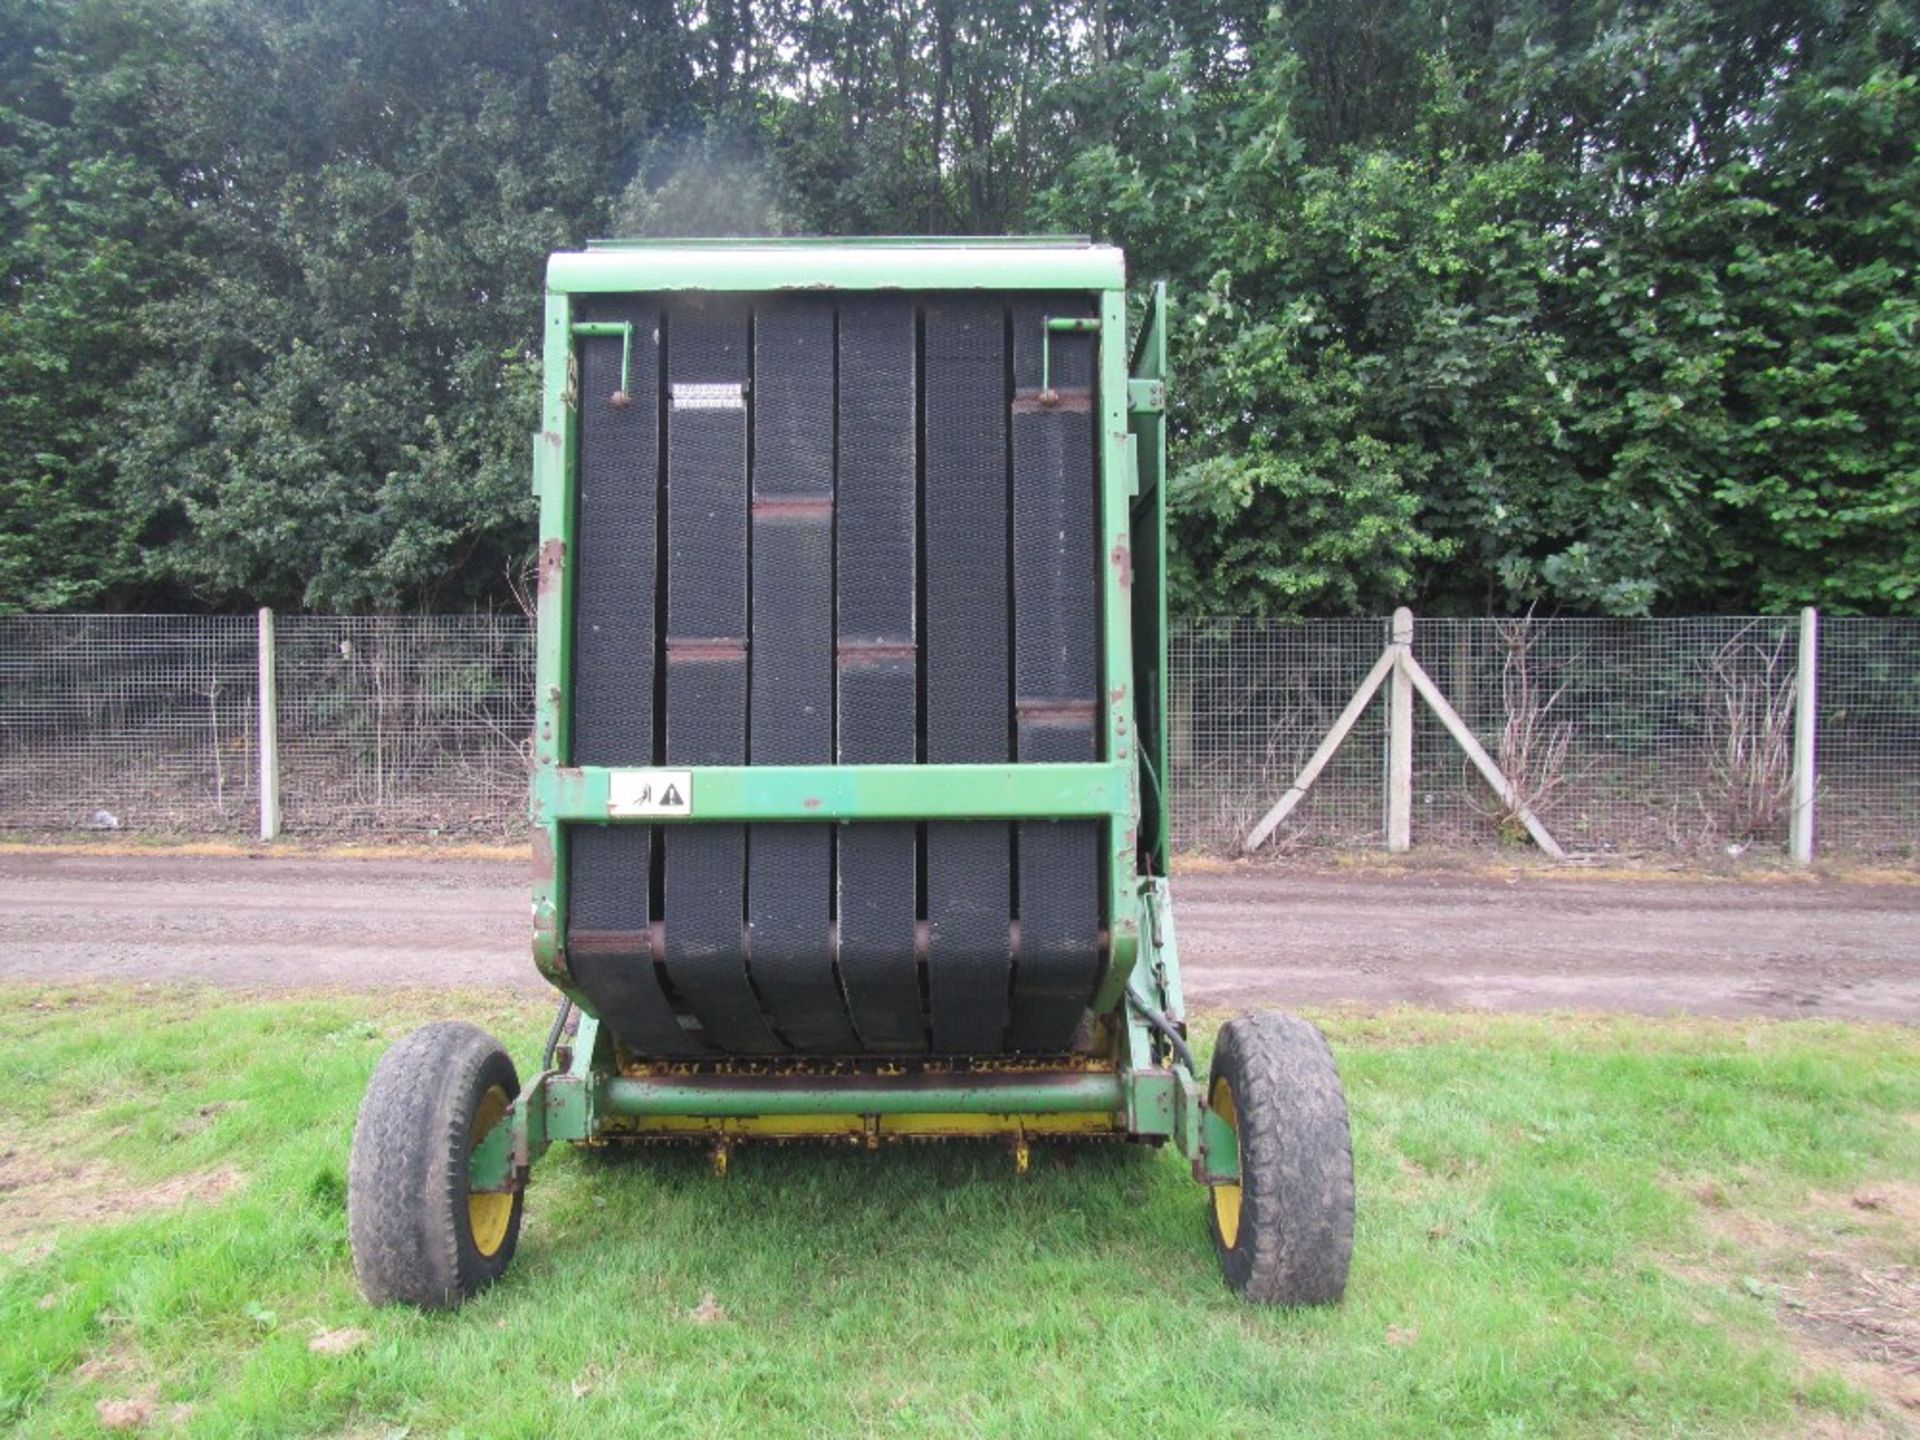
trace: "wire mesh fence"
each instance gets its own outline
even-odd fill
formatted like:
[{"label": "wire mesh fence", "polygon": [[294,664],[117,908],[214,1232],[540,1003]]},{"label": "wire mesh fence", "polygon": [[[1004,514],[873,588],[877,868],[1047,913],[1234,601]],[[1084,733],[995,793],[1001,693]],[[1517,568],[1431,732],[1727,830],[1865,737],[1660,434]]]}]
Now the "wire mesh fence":
[{"label": "wire mesh fence", "polygon": [[[1797,626],[1791,618],[1716,617],[1650,620],[1419,620],[1412,652],[1525,801],[1569,851],[1592,854],[1695,854],[1781,847],[1789,816]],[[0,828],[21,831],[104,829],[245,834],[257,824],[257,629],[252,617],[0,616]],[[288,831],[518,834],[524,823],[534,664],[532,626],[520,615],[444,617],[281,617],[274,656],[282,802]],[[1385,618],[1282,622],[1218,617],[1177,622],[1169,653],[1174,840],[1180,849],[1232,849],[1293,780],[1389,643]],[[1824,619],[1819,654],[1818,838],[1822,852],[1912,859],[1920,847],[1920,620]],[[1282,848],[1374,846],[1384,842],[1387,704],[1377,696],[1272,843]],[[1415,705],[1413,827],[1416,845],[1484,845],[1519,839],[1515,814],[1496,800],[1428,706]]]},{"label": "wire mesh fence", "polygon": [[1910,858],[1920,853],[1920,619],[1835,618],[1822,619],[1818,675],[1819,692],[1817,842],[1823,849]]},{"label": "wire mesh fence", "polygon": [[292,831],[392,829],[498,833],[520,828],[526,808],[534,683],[533,629],[521,616],[284,617],[277,623],[277,679],[284,824]]},{"label": "wire mesh fence", "polygon": [[[1714,847],[1784,846],[1789,818],[1797,625],[1792,619],[1713,617],[1647,620],[1539,619],[1419,621],[1414,653],[1526,803],[1568,850],[1595,853],[1695,852]],[[1415,711],[1415,834],[1429,842],[1460,843],[1519,838],[1517,816],[1492,796],[1428,707]]]},{"label": "wire mesh fence", "polygon": [[0,823],[16,829],[103,829],[210,831],[247,828],[255,819],[257,669],[256,628],[252,618],[156,616],[0,616]]},{"label": "wire mesh fence", "polygon": [[[1297,622],[1212,618],[1175,622],[1169,644],[1171,824],[1177,848],[1226,848],[1236,844],[1289,785],[1372,667],[1388,638],[1388,622],[1374,619],[1332,619]],[[1386,730],[1379,704],[1368,710],[1274,842],[1284,848],[1303,843],[1356,846],[1379,842],[1383,832],[1383,794]]]}]

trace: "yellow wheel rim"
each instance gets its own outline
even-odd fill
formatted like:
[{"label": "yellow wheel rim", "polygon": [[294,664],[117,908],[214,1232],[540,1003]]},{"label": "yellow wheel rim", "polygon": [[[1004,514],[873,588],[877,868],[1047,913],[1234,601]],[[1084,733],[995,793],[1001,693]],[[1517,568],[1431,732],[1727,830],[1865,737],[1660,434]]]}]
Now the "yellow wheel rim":
[{"label": "yellow wheel rim", "polygon": [[[474,1192],[468,1196],[469,1225],[475,1246],[482,1257],[490,1258],[497,1254],[505,1241],[516,1197],[510,1192]],[[509,1098],[501,1086],[489,1087],[477,1107],[470,1130],[470,1148],[477,1148],[509,1108]]]},{"label": "yellow wheel rim", "polygon": [[[1211,1194],[1215,1223],[1223,1244],[1229,1249],[1236,1247],[1240,1227],[1242,1192],[1240,1183],[1213,1185]],[[1231,1089],[1225,1078],[1215,1078],[1209,1098],[1209,1105],[1237,1136],[1237,1114]]]}]

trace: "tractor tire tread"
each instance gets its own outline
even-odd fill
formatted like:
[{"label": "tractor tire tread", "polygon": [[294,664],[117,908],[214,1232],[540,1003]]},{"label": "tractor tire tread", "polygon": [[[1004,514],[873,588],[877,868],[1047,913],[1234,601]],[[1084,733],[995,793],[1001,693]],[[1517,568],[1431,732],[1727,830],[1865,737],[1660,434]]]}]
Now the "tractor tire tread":
[{"label": "tractor tire tread", "polygon": [[1224,1027],[1215,1050],[1213,1076],[1227,1075],[1236,1108],[1242,1195],[1240,1230],[1236,1245],[1228,1247],[1214,1225],[1214,1241],[1230,1284],[1250,1302],[1291,1306],[1333,1304],[1343,1297],[1351,1261],[1355,1202],[1351,1137],[1344,1091],[1332,1052],[1319,1028],[1294,1016],[1267,1011],[1233,1020]]},{"label": "tractor tire tread", "polygon": [[466,1022],[435,1022],[411,1032],[386,1051],[370,1081],[355,1128],[348,1174],[349,1237],[355,1273],[365,1297],[373,1304],[405,1303],[428,1309],[453,1308],[500,1277],[516,1245],[522,1204],[517,1194],[505,1241],[492,1256],[483,1256],[474,1245],[468,1224],[466,1172],[471,1118],[481,1096],[496,1083],[511,1097],[518,1093],[517,1075],[504,1049],[488,1033]]}]

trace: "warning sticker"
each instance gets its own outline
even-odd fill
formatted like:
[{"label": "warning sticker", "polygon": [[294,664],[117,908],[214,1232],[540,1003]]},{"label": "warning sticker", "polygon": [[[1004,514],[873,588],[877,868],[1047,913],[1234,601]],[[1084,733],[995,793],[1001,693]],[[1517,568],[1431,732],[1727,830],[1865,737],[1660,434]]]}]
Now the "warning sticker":
[{"label": "warning sticker", "polygon": [[691,772],[684,770],[616,770],[610,775],[608,810],[609,816],[687,817],[692,815]]},{"label": "warning sticker", "polygon": [[670,386],[672,409],[677,410],[741,410],[745,409],[744,388],[740,383],[676,383]]}]

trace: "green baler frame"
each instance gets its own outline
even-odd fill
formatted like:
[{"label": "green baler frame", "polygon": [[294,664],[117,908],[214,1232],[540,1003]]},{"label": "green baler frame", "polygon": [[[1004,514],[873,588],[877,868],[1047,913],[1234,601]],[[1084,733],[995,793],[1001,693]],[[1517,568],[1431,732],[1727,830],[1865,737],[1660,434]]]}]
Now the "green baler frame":
[{"label": "green baler frame", "polygon": [[[708,1139],[722,1159],[733,1136],[887,1138],[904,1135],[1006,1135],[1024,1159],[1029,1135],[1106,1134],[1175,1142],[1205,1183],[1238,1180],[1235,1134],[1205,1106],[1199,1079],[1161,1028],[1182,1026],[1183,1004],[1166,877],[1165,289],[1154,286],[1130,358],[1123,258],[1111,248],[1047,240],[601,243],[551,260],[545,318],[542,424],[533,455],[539,505],[537,702],[533,783],[533,959],[543,975],[582,1009],[566,1065],[537,1075],[473,1155],[469,1181],[477,1192],[519,1189],[533,1160],[554,1140],[596,1143],[613,1138]],[[575,321],[576,295],[699,290],[732,293],[803,289],[942,291],[1031,289],[1088,293],[1098,302],[1097,321],[1058,321],[1056,328],[1098,329],[1103,712],[1101,761],[1075,764],[688,767],[696,815],[624,818],[613,805],[622,771],[568,765],[575,525],[577,338],[608,330]],[[867,1068],[835,1064],[656,1066],[648,1074],[621,1073],[610,1041],[570,977],[565,950],[567,879],[562,827],[571,824],[1035,819],[1097,819],[1107,836],[1107,953],[1092,1009],[1104,1019],[1101,1054],[1051,1066],[1017,1062]]]}]

